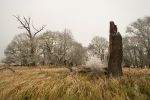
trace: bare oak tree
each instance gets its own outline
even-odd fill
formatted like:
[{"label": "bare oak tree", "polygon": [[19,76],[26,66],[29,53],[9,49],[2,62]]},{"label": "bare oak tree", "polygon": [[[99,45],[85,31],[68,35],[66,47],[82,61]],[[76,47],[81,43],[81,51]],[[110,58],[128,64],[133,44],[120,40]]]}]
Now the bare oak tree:
[{"label": "bare oak tree", "polygon": [[44,25],[40,28],[36,29],[38,28],[34,28],[36,27],[31,23],[31,19],[29,16],[28,18],[26,17],[20,18],[20,16],[14,16],[18,21],[19,22],[21,26],[20,26],[17,28],[24,29],[27,31],[27,35],[30,41],[30,57],[31,61],[30,66],[35,66],[36,65],[35,60],[36,47],[35,43],[35,39],[36,35],[42,31],[45,27],[45,25]]}]

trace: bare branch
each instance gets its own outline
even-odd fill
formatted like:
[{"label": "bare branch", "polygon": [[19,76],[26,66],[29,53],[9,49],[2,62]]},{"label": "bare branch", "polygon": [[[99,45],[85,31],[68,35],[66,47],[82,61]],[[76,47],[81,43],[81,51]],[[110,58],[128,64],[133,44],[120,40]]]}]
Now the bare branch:
[{"label": "bare branch", "polygon": [[32,23],[32,28],[37,31],[39,30],[35,28],[33,24]]},{"label": "bare branch", "polygon": [[29,34],[31,38],[32,36],[30,28],[30,17],[27,21],[27,18],[24,17],[24,21],[26,22],[23,22],[20,18],[20,16],[16,16],[14,15],[15,18],[19,21],[22,26],[17,27],[21,29],[25,28]]},{"label": "bare branch", "polygon": [[25,24],[21,21],[20,16],[14,16],[20,23],[22,26],[23,27],[26,29],[27,28]]},{"label": "bare branch", "polygon": [[34,27],[34,28],[36,31],[33,36],[34,38],[37,34],[37,33],[41,32],[46,26],[47,25],[43,25],[39,30]]},{"label": "bare branch", "polygon": [[20,23],[22,25],[17,28],[23,29],[23,27],[26,31],[27,29],[28,35],[27,35],[30,39],[33,38],[46,27],[45,26],[44,24],[41,28],[38,29],[33,26],[35,25],[32,25],[32,27],[35,31],[33,34],[31,31],[31,26],[30,28],[31,22],[31,21],[30,17],[26,18],[27,17],[23,17],[22,21],[20,17],[21,16],[14,16]]}]

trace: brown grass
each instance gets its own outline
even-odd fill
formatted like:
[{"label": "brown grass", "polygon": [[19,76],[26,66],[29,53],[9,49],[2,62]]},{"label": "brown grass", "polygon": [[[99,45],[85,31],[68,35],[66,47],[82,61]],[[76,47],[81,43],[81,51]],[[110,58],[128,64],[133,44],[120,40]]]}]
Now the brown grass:
[{"label": "brown grass", "polygon": [[123,69],[124,73],[124,76],[119,78],[107,78],[104,76],[98,76],[95,78],[87,74],[82,75],[80,74],[70,74],[69,70],[65,68],[50,68],[44,67],[40,69],[41,68],[28,68],[25,67],[21,68],[15,68],[16,73],[12,73],[10,70],[6,71],[0,72],[0,100],[149,100],[150,98],[150,69],[133,69],[125,68]]}]

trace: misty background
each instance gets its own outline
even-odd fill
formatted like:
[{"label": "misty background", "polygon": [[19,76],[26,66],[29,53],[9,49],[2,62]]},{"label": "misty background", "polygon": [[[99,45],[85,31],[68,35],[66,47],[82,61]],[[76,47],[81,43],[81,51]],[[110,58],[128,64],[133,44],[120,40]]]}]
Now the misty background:
[{"label": "misty background", "polygon": [[108,39],[109,33],[109,21],[112,20],[118,25],[118,29],[123,36],[125,33],[126,26],[137,19],[138,18],[146,16],[150,16],[150,5],[149,7],[150,1],[148,0],[0,0],[0,13],[1,11],[0,20],[0,60],[4,55],[4,50],[11,41],[15,35],[23,32],[25,32],[17,28],[19,24],[15,18],[14,19],[13,15],[28,16],[32,18],[32,21],[36,27],[40,27],[42,25],[46,25],[46,27],[45,31],[48,30],[57,31],[62,31],[66,28],[70,29],[75,39],[76,40],[81,43],[85,46],[87,46],[93,37],[97,35],[100,36],[104,37]]}]

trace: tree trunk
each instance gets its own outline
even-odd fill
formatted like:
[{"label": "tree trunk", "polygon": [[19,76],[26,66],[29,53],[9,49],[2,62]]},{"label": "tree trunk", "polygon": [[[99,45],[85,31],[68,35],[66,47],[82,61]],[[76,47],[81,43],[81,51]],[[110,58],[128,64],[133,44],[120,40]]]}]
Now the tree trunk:
[{"label": "tree trunk", "polygon": [[31,44],[30,49],[31,49],[30,53],[31,61],[30,66],[35,66],[36,65],[35,58],[35,52],[34,39],[32,36],[30,40]]},{"label": "tree trunk", "polygon": [[101,61],[104,61],[104,49],[102,49],[101,56]]},{"label": "tree trunk", "polygon": [[138,48],[133,48],[134,58],[134,64],[135,66],[133,67],[138,67],[137,55],[136,50]]},{"label": "tree trunk", "polygon": [[109,43],[109,57],[108,61],[109,59],[108,64],[108,74],[114,76],[121,76],[123,75],[122,70],[122,65],[121,67],[123,57],[122,44],[122,37],[120,33],[118,32],[117,31],[117,26],[113,23],[115,22],[110,22],[110,28]]},{"label": "tree trunk", "polygon": [[148,66],[150,69],[150,49],[149,49],[147,54],[148,62]]}]

